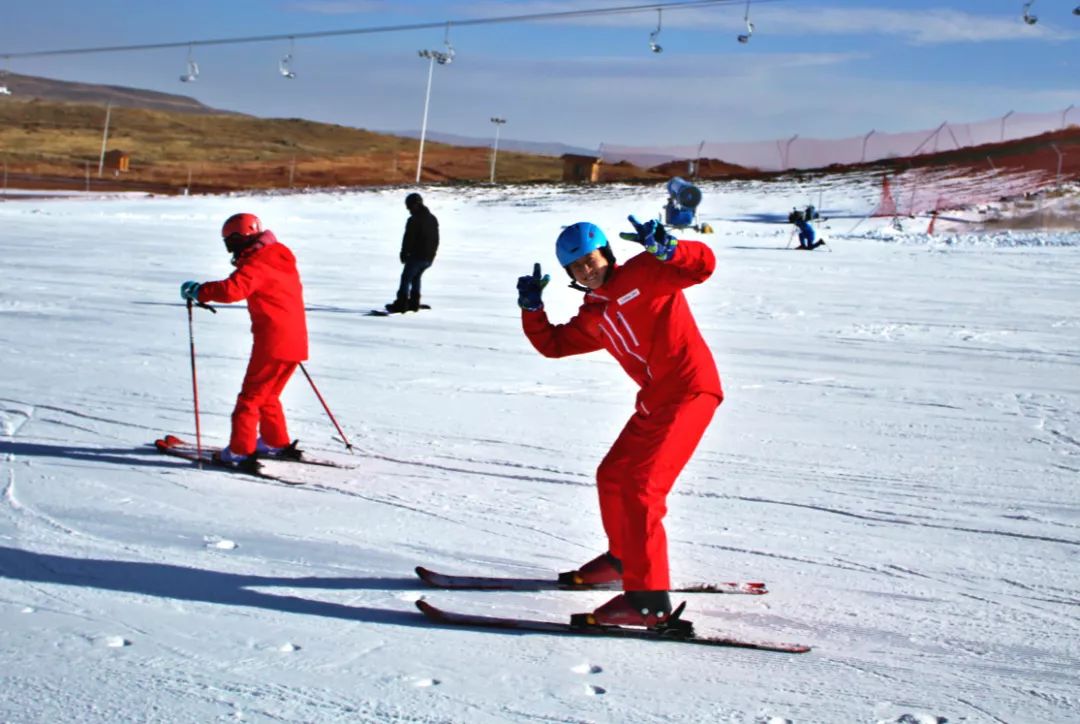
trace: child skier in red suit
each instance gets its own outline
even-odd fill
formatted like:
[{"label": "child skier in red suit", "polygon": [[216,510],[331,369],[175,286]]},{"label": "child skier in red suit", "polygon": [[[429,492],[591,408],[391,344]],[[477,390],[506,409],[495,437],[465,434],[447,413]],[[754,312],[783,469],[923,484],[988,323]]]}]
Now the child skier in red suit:
[{"label": "child skier in red suit", "polygon": [[222,461],[235,465],[245,463],[254,453],[270,456],[287,455],[292,448],[279,396],[299,364],[308,358],[308,342],[302,288],[294,254],[268,230],[263,230],[260,220],[252,214],[240,213],[228,218],[222,228],[222,237],[237,269],[225,280],[202,283],[190,281],[181,284],[182,299],[203,303],[215,302],[230,303],[246,300],[252,322],[253,346],[248,366],[232,417],[232,429],[229,445],[215,455]]},{"label": "child skier in red suit", "polygon": [[724,395],[714,360],[693,319],[682,289],[706,281],[715,267],[715,256],[704,243],[671,238],[657,221],[640,224],[631,216],[637,233],[623,235],[643,243],[647,249],[619,267],[603,232],[592,223],[577,223],[563,230],[556,243],[557,258],[586,297],[576,316],[563,325],[550,324],[540,296],[549,279],[536,263],[532,276],[520,277],[518,287],[524,333],[541,354],[554,358],[606,349],[639,386],[635,412],[596,471],[601,515],[609,550],[580,568],[560,575],[563,583],[592,584],[622,580],[624,592],[598,608],[590,617],[596,623],[656,627],[671,617],[670,584],[666,536],[662,521],[666,511],[666,496],[698,444]]}]

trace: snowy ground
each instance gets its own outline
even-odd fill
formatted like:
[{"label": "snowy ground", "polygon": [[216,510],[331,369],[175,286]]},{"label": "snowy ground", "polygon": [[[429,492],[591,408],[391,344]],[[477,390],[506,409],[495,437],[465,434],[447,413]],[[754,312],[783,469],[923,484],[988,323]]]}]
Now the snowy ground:
[{"label": "snowy ground", "polygon": [[[602,603],[606,594],[423,591],[410,573],[417,563],[448,571],[538,575],[578,564],[603,550],[591,474],[632,409],[633,386],[603,353],[556,362],[536,355],[520,331],[514,281],[540,260],[556,280],[545,294],[551,317],[564,320],[577,304],[554,261],[553,241],[562,225],[590,219],[615,236],[626,214],[655,215],[664,199],[661,187],[430,190],[424,193],[442,224],[444,243],[424,286],[433,311],[387,319],[362,315],[392,298],[405,190],[256,197],[23,199],[0,202],[0,491],[0,721],[737,722],[1063,722],[1080,720],[1080,496],[1080,232],[926,237],[922,220],[899,232],[885,220],[857,221],[877,201],[874,183],[832,181],[827,189],[783,183],[706,185],[701,217],[713,224],[718,271],[688,295],[723,376],[728,398],[670,500],[668,527],[678,580],[766,580],[769,596],[692,596],[687,615],[704,631],[812,644],[814,651],[800,656],[687,646],[442,629],[426,624],[412,606],[416,597],[475,612],[560,618]],[[160,457],[147,443],[167,431],[193,437],[187,316],[178,299],[179,282],[223,277],[230,268],[216,232],[235,211],[254,211],[298,254],[305,286],[313,351],[308,369],[359,451],[348,456],[302,375],[285,392],[293,433],[320,455],[354,463],[354,470],[306,470],[309,488],[274,486]],[[195,329],[204,437],[221,445],[250,344],[245,310],[222,307],[218,315],[196,310]],[[812,201],[827,212],[825,251],[786,252],[791,226],[724,220],[785,212]],[[637,250],[616,240],[622,259]]]}]

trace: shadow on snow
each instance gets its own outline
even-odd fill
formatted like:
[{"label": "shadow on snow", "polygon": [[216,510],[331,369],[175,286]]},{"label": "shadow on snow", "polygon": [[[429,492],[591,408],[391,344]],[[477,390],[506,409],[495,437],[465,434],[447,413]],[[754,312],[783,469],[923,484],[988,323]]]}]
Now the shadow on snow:
[{"label": "shadow on snow", "polygon": [[101,589],[178,600],[257,608],[286,613],[311,615],[382,624],[431,627],[429,623],[415,612],[353,606],[315,600],[289,595],[276,595],[250,589],[258,587],[275,587],[344,590],[401,590],[426,589],[423,583],[414,578],[340,577],[273,577],[219,572],[168,564],[126,561],[76,558],[0,546],[0,578],[36,583],[45,583]]}]

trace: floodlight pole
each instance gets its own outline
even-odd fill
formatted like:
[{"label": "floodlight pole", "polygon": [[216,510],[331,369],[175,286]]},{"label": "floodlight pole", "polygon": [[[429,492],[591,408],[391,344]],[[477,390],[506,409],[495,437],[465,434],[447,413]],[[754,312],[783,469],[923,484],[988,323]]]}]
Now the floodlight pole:
[{"label": "floodlight pole", "polygon": [[103,133],[103,137],[100,155],[99,157],[98,178],[102,178],[103,171],[104,157],[106,150],[111,112],[111,101],[107,103],[106,116]]},{"label": "floodlight pole", "polygon": [[799,136],[799,134],[795,134],[787,141],[784,149],[783,158],[784,170],[788,170],[790,147]]},{"label": "floodlight pole", "polygon": [[1002,142],[1004,141],[1005,125],[1006,121],[1015,111],[1011,110],[1003,116],[1001,120],[1001,126],[1000,141]]},{"label": "floodlight pole", "polygon": [[864,136],[862,144],[862,154],[860,163],[864,163],[866,159],[866,150],[868,142],[871,136],[877,131],[872,130]]},{"label": "floodlight pole", "polygon": [[495,183],[495,177],[496,161],[498,149],[499,133],[502,125],[506,123],[506,119],[497,117],[491,117],[490,120],[495,126],[495,134],[491,161],[490,180],[491,185]]},{"label": "floodlight pole", "polygon": [[[1061,130],[1064,130],[1066,127],[1066,118],[1068,114],[1075,106],[1071,104],[1062,112]],[[1078,6],[1077,10],[1080,10],[1080,6]],[[1080,12],[1076,13],[1076,14],[1080,15]]]},{"label": "floodlight pole", "polygon": [[433,70],[436,59],[436,51],[422,50],[419,53],[420,57],[425,57],[429,59],[429,70],[427,82],[421,132],[416,177],[416,183],[419,184],[421,179],[422,163],[428,115],[430,94],[432,84]]}]

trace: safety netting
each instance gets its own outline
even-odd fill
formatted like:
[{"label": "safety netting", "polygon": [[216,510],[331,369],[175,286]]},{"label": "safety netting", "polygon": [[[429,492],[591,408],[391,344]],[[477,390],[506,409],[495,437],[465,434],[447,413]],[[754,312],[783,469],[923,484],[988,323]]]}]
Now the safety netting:
[{"label": "safety netting", "polygon": [[600,154],[604,164],[630,163],[636,166],[699,179],[815,170],[823,173],[880,168],[883,179],[882,197],[874,213],[880,215],[914,214],[949,208],[955,208],[1030,193],[1080,175],[1080,108],[1071,107],[1051,113],[1010,113],[1000,118],[972,123],[943,123],[933,130],[903,133],[869,132],[861,136],[832,140],[793,137],[779,140],[743,143],[702,142],[692,145],[655,147],[602,145]]}]

